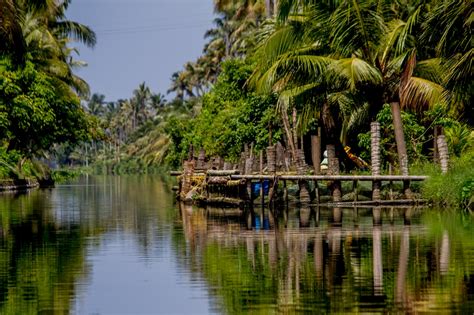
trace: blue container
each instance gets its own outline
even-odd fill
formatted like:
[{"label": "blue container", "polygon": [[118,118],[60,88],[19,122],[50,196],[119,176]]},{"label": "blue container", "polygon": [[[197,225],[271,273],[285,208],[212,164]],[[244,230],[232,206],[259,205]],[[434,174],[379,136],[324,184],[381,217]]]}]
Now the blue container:
[{"label": "blue container", "polygon": [[[254,182],[256,183],[252,183],[252,195],[255,197],[259,196],[260,194],[261,183],[259,182]],[[264,180],[263,183],[263,187],[264,195],[268,195],[270,182],[269,180]]]}]

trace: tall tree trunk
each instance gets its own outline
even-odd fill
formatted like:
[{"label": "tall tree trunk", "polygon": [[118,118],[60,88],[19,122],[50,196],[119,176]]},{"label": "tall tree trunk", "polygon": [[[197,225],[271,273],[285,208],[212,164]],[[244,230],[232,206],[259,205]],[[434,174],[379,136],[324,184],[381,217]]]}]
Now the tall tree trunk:
[{"label": "tall tree trunk", "polygon": [[292,155],[292,156],[296,161],[296,148],[290,128],[288,113],[287,113],[286,109],[282,109],[282,116],[283,124],[287,139]]},{"label": "tall tree trunk", "polygon": [[397,274],[396,278],[395,299],[396,302],[405,306],[407,293],[406,292],[406,279],[408,266],[409,256],[409,241],[410,231],[408,226],[404,226],[401,239],[400,249],[400,253],[399,257]]},{"label": "tall tree trunk", "polygon": [[321,129],[319,126],[318,130],[318,134],[316,135],[312,135],[311,138],[311,152],[314,171],[316,175],[317,175],[321,173],[320,169],[321,157]]},{"label": "tall tree trunk", "polygon": [[446,139],[444,135],[439,135],[437,139],[438,148],[439,152],[439,158],[441,166],[441,170],[443,174],[447,174],[449,167],[449,153],[447,144]]},{"label": "tall tree trunk", "polygon": [[446,275],[448,273],[449,269],[450,249],[450,244],[448,231],[444,230],[443,233],[441,246],[440,251],[440,256],[439,260],[440,272],[442,275]]},{"label": "tall tree trunk", "polygon": [[[297,113],[296,108],[293,107],[292,112],[292,132],[293,140],[295,147],[295,149],[298,149],[298,144],[297,125]],[[295,161],[297,161],[296,158]]]},{"label": "tall tree trunk", "polygon": [[[380,148],[380,122],[371,122],[371,163],[372,175],[376,176],[381,175],[381,171]],[[380,200],[380,185],[381,185],[380,181],[373,181],[372,184],[373,185],[372,190],[372,200]]]},{"label": "tall tree trunk", "polygon": [[[393,123],[398,156],[399,160],[399,165],[401,174],[408,177],[408,159],[405,140],[404,135],[404,131],[401,116],[400,104],[397,102],[391,102],[391,110],[393,118]],[[409,181],[404,181],[403,186],[405,197],[412,200],[412,194],[411,190],[409,186]]]},{"label": "tall tree trunk", "polygon": [[398,102],[393,102],[389,105],[391,105],[391,110],[393,118],[393,124],[397,149],[399,164],[400,171],[402,175],[408,175],[408,159],[405,140],[404,135],[404,131],[402,122],[401,117],[401,113],[400,106]]},{"label": "tall tree trunk", "polygon": [[382,227],[379,225],[373,226],[373,278],[374,294],[379,296],[383,294],[383,275],[382,242]]}]

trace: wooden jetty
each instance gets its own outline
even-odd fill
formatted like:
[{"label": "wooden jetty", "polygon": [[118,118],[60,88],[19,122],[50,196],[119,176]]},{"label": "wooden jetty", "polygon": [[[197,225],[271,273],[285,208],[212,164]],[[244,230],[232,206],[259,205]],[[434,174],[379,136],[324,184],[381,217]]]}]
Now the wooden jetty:
[{"label": "wooden jetty", "polygon": [[[190,201],[197,200],[201,202],[215,204],[238,204],[255,199],[255,193],[252,189],[254,183],[260,184],[259,189],[263,190],[262,183],[267,180],[269,188],[266,199],[262,191],[258,195],[263,202],[272,202],[277,194],[282,190],[283,201],[288,201],[288,182],[297,184],[303,181],[310,184],[313,189],[310,193],[311,198],[304,203],[322,204],[320,183],[330,186],[333,181],[344,182],[351,182],[353,198],[349,201],[335,200],[333,194],[330,201],[324,204],[337,206],[358,204],[363,205],[419,204],[425,202],[421,200],[411,199],[388,200],[376,199],[359,201],[359,182],[372,182],[372,191],[381,187],[373,184],[387,182],[391,191],[393,191],[395,182],[402,182],[404,188],[409,187],[412,182],[426,181],[427,176],[405,175],[298,175],[285,173],[271,174],[240,174],[238,170],[207,170],[194,173],[188,173],[188,179],[184,178],[186,173],[175,171],[171,172],[171,176],[179,176],[180,183],[178,193],[184,201]],[[188,195],[192,188],[183,191],[186,182],[193,182],[190,186],[197,186],[202,189],[199,198],[194,194]]]},{"label": "wooden jetty", "polygon": [[[396,204],[421,203],[412,192],[412,183],[427,180],[427,176],[408,175],[407,168],[401,169],[401,175],[393,175],[392,166],[389,170],[390,175],[383,175],[381,171],[380,146],[380,127],[378,122],[372,123],[371,166],[362,161],[366,170],[370,170],[371,174],[358,175],[354,174],[340,174],[340,157],[353,162],[357,157],[347,151],[347,156],[343,153],[337,156],[335,145],[327,145],[325,159],[321,164],[320,138],[313,142],[319,146],[311,146],[312,167],[306,164],[307,158],[302,147],[286,149],[280,142],[256,152],[253,145],[245,145],[239,161],[231,163],[220,157],[208,157],[202,148],[196,156],[192,146],[187,160],[183,162],[183,171],[172,171],[171,175],[179,177],[178,198],[186,202],[200,202],[210,204],[239,204],[243,202],[252,202],[259,197],[262,204],[271,203],[277,199],[288,202],[290,190],[297,193],[297,198],[291,200],[304,204],[320,204],[324,202],[331,202],[335,204],[346,202],[371,204],[376,205],[384,203]],[[363,182],[371,183],[370,191],[366,185],[359,184]],[[343,189],[350,192],[350,198],[343,194]],[[320,166],[325,163],[325,170]],[[347,181],[351,188],[347,188]],[[402,183],[401,187],[395,183]]]}]

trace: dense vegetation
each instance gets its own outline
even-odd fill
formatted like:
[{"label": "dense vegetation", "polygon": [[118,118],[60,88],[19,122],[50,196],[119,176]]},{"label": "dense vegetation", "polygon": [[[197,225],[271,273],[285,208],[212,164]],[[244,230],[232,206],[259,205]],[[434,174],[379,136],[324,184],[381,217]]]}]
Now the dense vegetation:
[{"label": "dense vegetation", "polygon": [[[382,125],[384,170],[390,166],[402,173],[408,172],[399,161],[406,151],[413,173],[428,169],[424,164],[432,164],[435,129],[446,136],[453,164],[451,172],[464,169],[461,165],[471,162],[473,149],[472,62],[471,26],[472,4],[466,1],[304,1],[284,0],[278,1],[215,1],[216,25],[204,35],[208,40],[201,57],[173,75],[170,90],[175,98],[167,103],[161,94],[152,94],[144,84],[140,85],[129,100],[105,103],[103,96],[95,95],[88,104],[89,112],[101,118],[106,141],[88,143],[68,157],[85,157],[100,169],[118,172],[144,172],[164,166],[179,167],[191,147],[205,149],[209,155],[221,156],[231,161],[237,160],[245,144],[254,143],[254,150],[258,151],[279,140],[296,157],[295,150],[307,145],[307,135],[314,134],[319,126],[322,130],[323,145],[334,144],[340,157],[345,154],[341,147],[350,146],[353,153],[370,160],[370,122],[378,120]],[[467,169],[466,180],[459,184],[471,193],[473,172]],[[404,151],[399,151],[397,134],[405,137]],[[393,124],[393,115],[400,115],[402,124]],[[83,158],[69,162],[86,164]],[[354,166],[342,165],[349,172]]]},{"label": "dense vegetation", "polygon": [[90,46],[95,45],[95,34],[86,26],[66,19],[65,14],[70,1],[22,0],[1,0],[0,6],[0,151],[1,177],[22,177],[36,175],[41,168],[35,159],[48,156],[54,146],[63,143],[73,144],[89,140],[93,132],[95,119],[87,115],[80,103],[80,97],[87,97],[89,89],[86,83],[71,71],[84,63],[72,59],[76,50],[69,45],[74,39]]},{"label": "dense vegetation", "polygon": [[[378,120],[382,125],[384,169],[391,167],[401,173],[408,173],[407,160],[413,173],[425,170],[435,157],[433,150],[435,133],[446,135],[452,159],[451,173],[455,171],[472,160],[474,112],[472,104],[472,3],[468,1],[301,1],[291,0],[215,1],[215,27],[204,34],[207,39],[201,58],[185,64],[182,70],[173,74],[168,92],[174,98],[168,102],[161,93],[153,93],[143,82],[129,99],[106,102],[104,95],[96,94],[89,98],[86,84],[71,71],[74,67],[83,64],[72,60],[71,40],[79,40],[91,46],[95,43],[94,33],[83,25],[66,20],[64,14],[69,2],[2,0],[1,23],[0,128],[3,142],[2,161],[4,176],[17,176],[35,167],[27,165],[34,158],[49,155],[63,165],[90,166],[101,172],[147,172],[167,166],[176,168],[187,155],[190,147],[205,149],[208,154],[221,156],[230,161],[237,160],[245,144],[253,143],[255,152],[279,140],[297,160],[296,150],[308,145],[307,137],[321,127],[323,147],[333,144],[340,159],[345,159],[343,147],[350,146],[353,153],[368,160],[370,147],[369,124]],[[462,188],[467,199],[472,195],[472,171],[468,169]],[[351,171],[355,166],[342,163],[343,171]],[[83,97],[86,112],[78,105]]]}]

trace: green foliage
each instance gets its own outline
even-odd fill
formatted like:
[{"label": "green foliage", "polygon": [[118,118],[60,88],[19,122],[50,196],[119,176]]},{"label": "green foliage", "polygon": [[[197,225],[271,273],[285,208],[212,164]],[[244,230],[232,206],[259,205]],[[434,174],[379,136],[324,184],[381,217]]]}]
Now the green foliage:
[{"label": "green foliage", "polygon": [[80,170],[76,169],[68,168],[64,168],[60,169],[54,170],[51,173],[51,177],[54,181],[56,183],[63,183],[76,178],[81,174]]},{"label": "green foliage", "polygon": [[423,163],[412,168],[413,173],[428,175],[429,179],[424,182],[421,190],[423,197],[431,201],[436,204],[441,205],[457,206],[465,208],[471,206],[474,200],[474,169],[472,166],[474,162],[474,150],[471,150],[459,158],[453,158],[448,174],[441,174],[439,166],[429,163]]},{"label": "green foliage", "polygon": [[446,113],[446,109],[442,106],[437,106],[432,109],[424,113],[424,121],[429,123],[433,126],[439,126],[443,127],[444,133],[447,141],[450,154],[459,157],[464,153],[474,147],[474,130],[467,125],[453,118]]},{"label": "green foliage", "polygon": [[166,130],[172,141],[173,147],[171,154],[166,160],[174,164],[185,157],[191,144],[196,148],[203,147],[208,155],[218,155],[233,160],[238,159],[244,144],[254,142],[257,150],[262,149],[269,144],[269,132],[272,131],[272,142],[281,139],[281,131],[278,125],[278,117],[274,108],[276,101],[275,97],[266,95],[258,95],[249,90],[246,83],[252,71],[252,66],[249,62],[237,59],[232,59],[222,64],[222,71],[211,91],[202,97],[202,110],[194,120],[174,119],[167,124]]},{"label": "green foliage", "polygon": [[78,99],[65,84],[43,73],[38,71],[33,64],[28,62],[24,68],[2,72],[0,79],[0,138],[9,143],[8,148],[18,150],[27,157],[31,157],[43,150],[47,150],[55,143],[69,142],[74,143],[88,138],[88,121],[86,115],[81,107]]},{"label": "green foliage", "polygon": [[457,122],[444,129],[444,133],[446,137],[448,144],[450,153],[456,155],[454,156],[460,157],[463,153],[467,151],[474,146],[474,130],[471,129],[466,125]]},{"label": "green foliage", "polygon": [[[402,112],[402,121],[404,128],[404,134],[407,147],[407,151],[409,158],[412,162],[424,160],[426,158],[422,152],[423,146],[426,140],[426,134],[425,129],[416,118],[416,116],[407,112]],[[381,126],[381,150],[382,160],[394,163],[397,161],[395,136],[393,126],[393,120],[390,105],[385,104],[376,117]],[[371,137],[370,132],[358,134],[359,146],[363,150],[361,156],[363,159],[370,160],[370,153]]]}]

